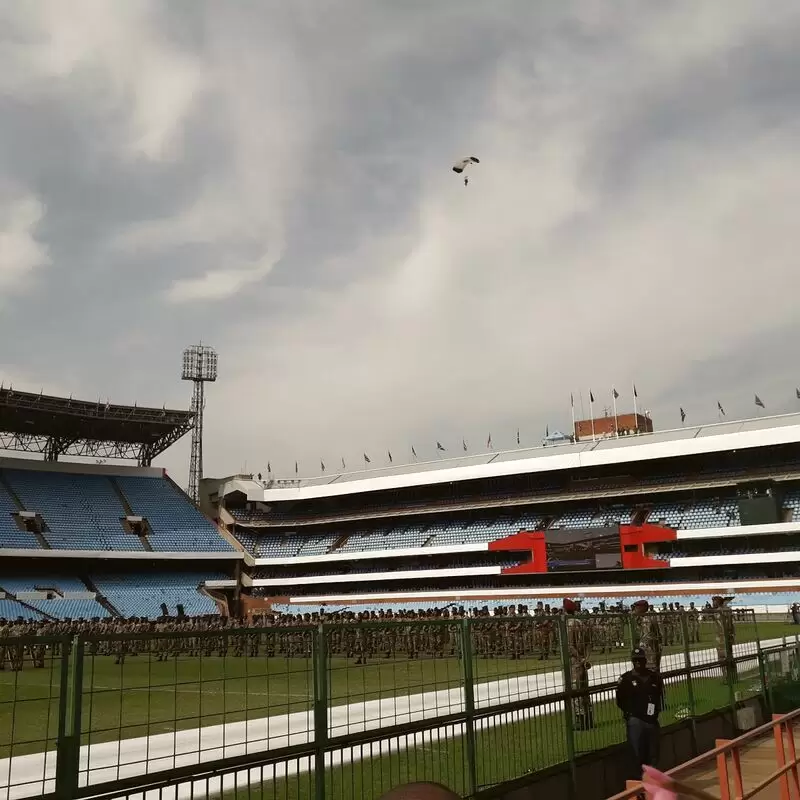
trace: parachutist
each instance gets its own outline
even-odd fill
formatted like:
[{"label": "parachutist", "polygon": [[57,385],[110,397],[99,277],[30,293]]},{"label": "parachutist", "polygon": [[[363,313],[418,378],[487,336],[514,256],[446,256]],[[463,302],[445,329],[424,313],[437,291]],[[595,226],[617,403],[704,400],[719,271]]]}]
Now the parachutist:
[{"label": "parachutist", "polygon": [[[464,173],[467,168],[468,167],[474,164],[479,164],[480,162],[478,158],[474,156],[472,156],[459,160],[452,168],[455,173],[460,174]],[[468,186],[468,176],[464,175],[464,185]]]}]

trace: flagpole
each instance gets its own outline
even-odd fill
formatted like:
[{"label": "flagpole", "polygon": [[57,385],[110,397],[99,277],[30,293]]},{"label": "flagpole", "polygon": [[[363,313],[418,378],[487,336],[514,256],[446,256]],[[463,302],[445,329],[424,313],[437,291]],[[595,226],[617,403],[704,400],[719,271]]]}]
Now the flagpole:
[{"label": "flagpole", "polygon": [[573,438],[577,437],[575,414],[574,398],[574,394],[572,392],[570,396],[571,404],[572,431]]},{"label": "flagpole", "polygon": [[638,398],[638,393],[635,384],[633,384],[633,402],[634,412],[635,428],[635,432],[638,433],[639,432],[638,413],[638,406],[637,402]]},{"label": "flagpole", "polygon": [[619,437],[618,419],[616,399],[617,395],[615,388],[612,387],[612,398],[613,410],[615,425],[615,436]]},{"label": "flagpole", "polygon": [[594,404],[593,394],[590,388],[589,392],[590,400],[590,413],[591,421],[592,441],[595,441],[596,437],[595,435],[594,414],[593,408]]}]

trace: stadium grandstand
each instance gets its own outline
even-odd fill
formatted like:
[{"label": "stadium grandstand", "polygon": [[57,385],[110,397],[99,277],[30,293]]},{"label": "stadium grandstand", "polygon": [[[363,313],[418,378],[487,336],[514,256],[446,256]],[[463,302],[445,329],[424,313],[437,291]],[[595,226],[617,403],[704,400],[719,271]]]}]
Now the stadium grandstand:
[{"label": "stadium grandstand", "polygon": [[[192,428],[192,414],[186,411],[132,407],[31,394],[2,387],[0,394],[0,449],[41,454],[45,460],[0,457],[0,619],[42,621],[143,617],[154,618],[165,613],[190,615],[228,613],[224,596],[207,591],[206,580],[232,578],[244,556],[240,546],[203,515],[163,469],[151,467],[152,460]],[[63,456],[135,460],[139,466],[61,462]]]},{"label": "stadium grandstand", "polygon": [[[712,594],[736,595],[736,603],[785,611],[800,586],[800,414],[658,431],[623,436],[583,437],[560,444],[293,481],[257,480],[247,474],[203,482],[201,506],[253,556],[242,595],[243,609],[268,607],[301,613],[342,608],[368,613],[389,607],[430,608],[456,602],[503,607],[511,600],[555,603],[568,594],[593,605],[644,594],[658,602],[706,602]],[[230,579],[210,584],[223,592],[237,588]]]},{"label": "stadium grandstand", "polygon": [[[622,728],[608,697],[643,624],[660,627],[659,661],[672,687],[665,724],[679,726],[728,710],[751,713],[775,707],[775,687],[793,671],[798,642],[785,611],[800,586],[800,415],[683,429],[567,442],[537,448],[300,481],[261,481],[248,474],[201,481],[199,508],[153,460],[193,427],[191,412],[80,402],[1,389],[0,446],[45,458],[0,458],[0,798],[243,796],[286,798],[378,796],[401,774],[446,780],[465,797],[537,770],[557,768],[620,741]],[[565,595],[585,601],[578,624],[590,631],[592,675],[572,662]],[[598,723],[567,713],[579,701],[596,710]],[[735,596],[736,611],[707,604],[712,595]],[[662,609],[631,613],[632,600],[643,596]],[[67,463],[66,457],[101,459],[101,463]]]}]

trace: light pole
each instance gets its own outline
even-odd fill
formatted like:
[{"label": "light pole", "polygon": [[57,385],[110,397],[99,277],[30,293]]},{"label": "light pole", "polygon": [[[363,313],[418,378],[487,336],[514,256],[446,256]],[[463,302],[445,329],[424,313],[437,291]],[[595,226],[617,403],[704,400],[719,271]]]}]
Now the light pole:
[{"label": "light pole", "polygon": [[206,382],[215,382],[217,378],[217,352],[212,348],[201,344],[192,346],[184,350],[183,357],[182,380],[193,381],[193,391],[191,409],[194,415],[194,423],[192,431],[191,451],[189,473],[189,495],[195,503],[199,503],[199,487],[203,472],[203,417],[205,401],[204,394],[204,386]]}]

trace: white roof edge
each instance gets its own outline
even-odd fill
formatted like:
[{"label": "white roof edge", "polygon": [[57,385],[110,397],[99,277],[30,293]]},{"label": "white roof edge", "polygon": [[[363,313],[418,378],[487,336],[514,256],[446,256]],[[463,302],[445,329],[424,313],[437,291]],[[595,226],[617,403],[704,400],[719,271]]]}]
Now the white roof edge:
[{"label": "white roof edge", "polygon": [[408,591],[338,595],[328,594],[289,597],[289,604],[304,605],[329,602],[353,604],[364,602],[377,602],[388,603],[393,601],[451,599],[478,602],[495,598],[536,598],[571,597],[577,599],[585,597],[642,596],[661,596],[672,593],[695,593],[702,594],[748,592],[792,589],[800,586],[799,578],[705,581],[650,584],[629,584],[582,586],[502,588],[498,589]]},{"label": "white roof edge", "polygon": [[140,551],[103,551],[81,550],[27,549],[0,548],[0,557],[48,558],[65,559],[84,558],[118,560],[241,560],[245,557],[242,551],[197,552],[186,551],[178,552]]},{"label": "white roof edge", "polygon": [[253,578],[252,587],[312,585],[318,584],[353,583],[361,582],[368,583],[376,581],[398,581],[422,579],[430,577],[475,577],[479,576],[500,575],[503,567],[497,566],[473,567],[447,568],[427,570],[400,570],[388,572],[333,574],[317,576],[298,576],[286,578]]},{"label": "white roof edge", "polygon": [[28,459],[16,458],[0,454],[0,469],[18,470],[75,474],[91,474],[123,477],[127,476],[161,478],[165,476],[166,470],[160,467],[140,467],[117,463],[105,464],[85,463],[69,461],[44,461],[36,459]]},{"label": "white roof edge", "polygon": [[712,566],[716,565],[723,566],[775,563],[795,563],[800,561],[800,550],[788,551],[768,552],[760,553],[716,554],[705,556],[676,556],[669,559],[669,567],[683,567]]},{"label": "white roof edge", "polygon": [[800,521],[792,521],[794,522],[764,524],[744,526],[732,526],[717,528],[681,529],[677,531],[677,540],[702,539],[720,537],[720,538],[780,533],[780,534],[800,532]]},{"label": "white roof edge", "polygon": [[530,450],[531,455],[507,458],[508,454],[487,454],[480,463],[472,463],[466,466],[449,466],[443,461],[441,467],[427,470],[408,467],[408,472],[370,477],[368,472],[348,480],[331,479],[330,483],[264,490],[257,498],[265,503],[337,497],[361,493],[522,474],[540,473],[674,457],[780,445],[800,442],[800,413],[765,419],[745,420],[734,423],[718,423],[694,428],[648,434]]}]

